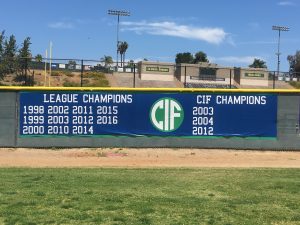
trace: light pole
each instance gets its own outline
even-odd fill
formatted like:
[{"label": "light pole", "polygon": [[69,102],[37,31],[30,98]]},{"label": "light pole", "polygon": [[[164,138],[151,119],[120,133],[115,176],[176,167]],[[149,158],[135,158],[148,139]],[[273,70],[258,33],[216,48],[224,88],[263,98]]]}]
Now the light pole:
[{"label": "light pole", "polygon": [[278,50],[276,54],[277,56],[277,77],[279,77],[280,69],[280,43],[281,32],[284,31],[289,31],[290,28],[282,26],[272,26],[272,30],[277,30],[279,35],[278,38]]},{"label": "light pole", "polygon": [[118,67],[118,63],[119,47],[119,30],[120,16],[130,16],[130,12],[129,11],[121,10],[108,10],[108,14],[111,15],[117,16],[117,69]]}]

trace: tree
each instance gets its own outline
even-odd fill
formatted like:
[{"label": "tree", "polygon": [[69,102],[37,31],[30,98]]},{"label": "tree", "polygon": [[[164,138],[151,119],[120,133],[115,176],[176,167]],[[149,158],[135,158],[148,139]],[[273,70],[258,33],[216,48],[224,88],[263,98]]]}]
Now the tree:
[{"label": "tree", "polygon": [[43,56],[41,54],[37,54],[35,57],[35,61],[40,63],[41,62],[43,61]]},{"label": "tree", "polygon": [[185,63],[192,63],[194,62],[194,58],[192,54],[190,52],[186,52],[184,53],[180,53],[176,54],[176,58],[175,60],[176,64]]},{"label": "tree", "polygon": [[28,37],[23,41],[22,46],[22,47],[19,51],[19,57],[22,58],[31,58],[32,54],[31,56],[30,44],[31,46],[30,37]]},{"label": "tree", "polygon": [[196,55],[194,55],[189,52],[180,53],[176,54],[176,56],[175,60],[176,64],[184,63],[193,64],[197,64],[201,62],[206,62],[208,63],[209,61],[207,57],[207,54],[201,51],[198,52],[194,54]]},{"label": "tree", "polygon": [[197,64],[200,62],[207,62],[208,64],[209,60],[207,58],[207,57],[206,53],[205,53],[201,51],[200,51],[196,53],[194,59],[194,63]]},{"label": "tree", "polygon": [[24,78],[25,85],[27,85],[27,78],[28,64],[31,60],[31,56],[30,45],[31,45],[30,38],[28,37],[23,41],[22,46],[22,47],[19,51],[18,60],[19,64],[19,68],[21,72],[21,78]]},{"label": "tree", "polygon": [[129,69],[130,68],[134,68],[134,60],[130,60],[128,64]]},{"label": "tree", "polygon": [[4,45],[5,35],[5,31],[2,31],[0,34],[0,58],[2,58],[4,50],[4,46],[2,45]]},{"label": "tree", "polygon": [[22,81],[24,81],[24,79],[20,75],[26,75],[26,73],[28,69],[28,64],[31,60],[32,54],[31,56],[30,45],[31,45],[30,38],[28,37],[24,40],[19,51],[18,49],[15,37],[16,36],[12,35],[7,39],[4,34],[6,33],[3,30],[0,34],[0,79],[3,79],[4,76],[15,73],[18,75],[15,79],[16,80],[23,79]]},{"label": "tree", "polygon": [[113,63],[113,60],[111,56],[108,56],[104,55],[104,57],[100,59],[100,60],[104,62],[104,66],[105,68],[109,68]]},{"label": "tree", "polygon": [[6,75],[12,73],[17,70],[17,65],[18,65],[15,59],[15,58],[17,54],[17,49],[16,40],[14,35],[11,35],[8,41],[7,38],[4,42],[4,46],[2,55],[1,66],[0,77],[2,78]]},{"label": "tree", "polygon": [[121,60],[121,67],[122,67],[125,61],[125,55],[128,48],[128,44],[125,40],[124,42],[120,42],[119,46],[118,47],[118,51],[120,52]]},{"label": "tree", "polygon": [[14,35],[11,35],[9,39],[10,40],[5,40],[4,45],[3,57],[12,58],[16,56],[17,50],[16,40]]},{"label": "tree", "polygon": [[297,73],[298,76],[300,76],[300,51],[296,51],[295,55],[290,55],[287,57],[287,61],[288,59],[290,66],[290,70],[289,68],[290,73]]},{"label": "tree", "polygon": [[4,45],[5,36],[5,32],[3,30],[0,34],[0,79],[4,79],[3,78],[5,74],[5,69],[3,61]]},{"label": "tree", "polygon": [[74,60],[69,60],[68,65],[68,69],[74,70],[76,67],[76,61]]},{"label": "tree", "polygon": [[248,66],[251,68],[267,68],[266,63],[266,62],[260,59],[254,58],[254,59],[253,63]]}]

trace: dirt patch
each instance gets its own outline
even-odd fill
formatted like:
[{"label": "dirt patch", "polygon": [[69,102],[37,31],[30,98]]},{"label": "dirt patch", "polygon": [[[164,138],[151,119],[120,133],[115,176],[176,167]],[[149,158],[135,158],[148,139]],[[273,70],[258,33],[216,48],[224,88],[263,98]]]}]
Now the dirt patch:
[{"label": "dirt patch", "polygon": [[213,149],[209,150],[197,149],[132,149],[89,149],[85,148],[77,149],[64,149],[56,150],[13,148],[2,148],[0,151],[0,167],[127,167],[140,168],[163,167],[216,167],[249,168],[253,167],[276,168],[300,168],[300,152],[274,151],[267,151],[223,150]]}]

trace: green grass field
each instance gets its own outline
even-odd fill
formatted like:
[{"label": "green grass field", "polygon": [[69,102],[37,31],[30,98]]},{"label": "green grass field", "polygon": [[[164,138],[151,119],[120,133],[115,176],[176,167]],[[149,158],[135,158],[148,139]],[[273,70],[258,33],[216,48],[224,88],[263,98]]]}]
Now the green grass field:
[{"label": "green grass field", "polygon": [[300,224],[300,169],[294,169],[32,169],[24,168],[16,169],[2,168],[0,172],[0,224],[154,224],[220,224],[224,225],[235,224]]}]

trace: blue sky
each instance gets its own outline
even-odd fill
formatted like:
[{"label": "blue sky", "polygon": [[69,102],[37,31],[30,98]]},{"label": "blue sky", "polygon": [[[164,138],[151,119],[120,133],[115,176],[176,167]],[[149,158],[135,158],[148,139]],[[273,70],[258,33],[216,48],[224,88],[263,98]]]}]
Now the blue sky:
[{"label": "blue sky", "polygon": [[278,32],[272,30],[272,25],[278,25],[290,27],[290,31],[281,33],[281,70],[286,71],[290,68],[286,59],[288,54],[295,54],[296,50],[300,50],[300,0],[254,0],[250,1],[232,0],[212,0],[208,1],[194,0],[177,1],[165,0],[79,0],[32,0],[28,1],[16,0],[5,1],[1,0],[0,31],[5,30],[7,36],[15,34],[19,46],[26,36],[31,37],[32,44],[31,48],[34,56],[39,53],[44,55],[50,41],[53,41],[53,58],[68,58],[99,59],[105,55],[109,55],[116,59],[116,17],[107,14],[108,9],[119,9],[131,11],[131,17],[121,17],[120,36],[120,41],[126,41],[130,44],[125,58],[136,60],[146,58],[152,61],[173,62],[177,53],[182,52],[191,52],[204,51],[208,56],[211,62],[226,66],[247,66],[252,62],[254,57],[266,60],[269,70],[276,70],[277,58],[275,54],[277,50]]}]

